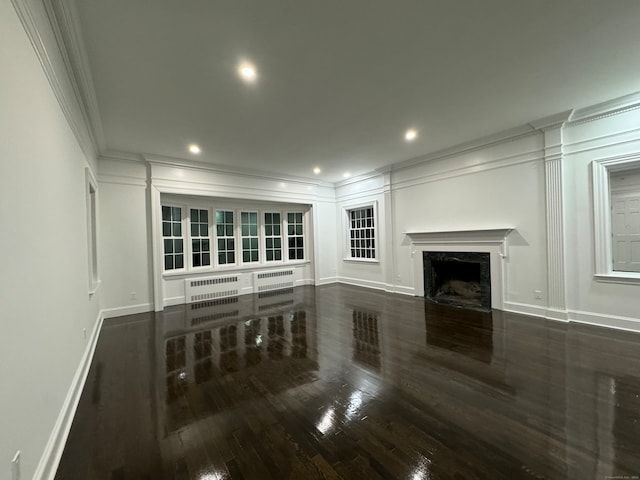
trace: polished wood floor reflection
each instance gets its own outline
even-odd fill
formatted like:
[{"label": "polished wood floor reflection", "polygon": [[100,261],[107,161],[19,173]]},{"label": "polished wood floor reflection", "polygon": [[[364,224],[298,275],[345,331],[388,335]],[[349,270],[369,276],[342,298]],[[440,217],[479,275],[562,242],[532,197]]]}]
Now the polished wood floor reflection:
[{"label": "polished wood floor reflection", "polygon": [[170,308],[159,314],[143,314],[105,321],[88,378],[56,478],[61,479],[410,479],[591,479],[640,478],[640,335],[495,311],[486,313],[430,304],[420,299],[342,285],[307,287]]}]

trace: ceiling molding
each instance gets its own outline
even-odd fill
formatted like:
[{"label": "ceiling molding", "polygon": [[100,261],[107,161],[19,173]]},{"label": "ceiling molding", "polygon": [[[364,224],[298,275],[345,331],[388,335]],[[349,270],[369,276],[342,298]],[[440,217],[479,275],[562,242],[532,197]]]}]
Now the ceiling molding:
[{"label": "ceiling molding", "polygon": [[332,183],[320,180],[312,180],[301,177],[277,175],[259,170],[240,168],[235,168],[217,164],[213,164],[164,156],[155,154],[140,154],[145,161],[152,165],[161,165],[205,171],[249,177],[269,180],[294,182],[300,184],[334,188],[334,184]]},{"label": "ceiling molding", "polygon": [[11,0],[14,8],[32,45],[49,83],[65,117],[84,154],[90,162],[94,162],[98,155],[98,149],[83,111],[83,105],[78,97],[74,80],[69,71],[64,67],[66,53],[61,45],[55,42],[58,35],[55,30],[44,4],[34,4],[43,6],[42,11],[35,13],[30,6],[28,0]]},{"label": "ceiling molding", "polygon": [[640,108],[640,92],[637,92],[613,99],[591,106],[575,110],[575,111],[566,126],[574,126],[627,112],[633,110]]},{"label": "ceiling molding", "polygon": [[563,112],[562,112],[548,116],[542,118],[531,122],[528,124],[533,128],[538,131],[545,131],[561,127],[569,120],[574,111],[575,110],[568,110]]},{"label": "ceiling molding", "polygon": [[82,110],[84,120],[87,125],[98,153],[104,152],[106,148],[106,143],[93,80],[86,51],[76,8],[74,3],[67,0],[42,0],[48,13],[53,30],[66,67],[67,73],[72,83],[77,100]]}]

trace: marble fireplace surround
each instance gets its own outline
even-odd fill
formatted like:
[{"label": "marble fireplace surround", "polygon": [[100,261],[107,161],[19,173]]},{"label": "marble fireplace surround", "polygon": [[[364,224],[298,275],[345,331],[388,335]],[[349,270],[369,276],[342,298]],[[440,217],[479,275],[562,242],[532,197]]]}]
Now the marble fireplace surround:
[{"label": "marble fireplace surround", "polygon": [[505,280],[504,264],[506,259],[507,245],[507,237],[515,228],[493,228],[489,229],[436,231],[418,231],[404,232],[411,242],[411,254],[413,263],[415,296],[425,297],[423,252],[484,252],[490,254],[491,298],[491,308],[495,309],[504,310],[505,292],[506,287]]}]

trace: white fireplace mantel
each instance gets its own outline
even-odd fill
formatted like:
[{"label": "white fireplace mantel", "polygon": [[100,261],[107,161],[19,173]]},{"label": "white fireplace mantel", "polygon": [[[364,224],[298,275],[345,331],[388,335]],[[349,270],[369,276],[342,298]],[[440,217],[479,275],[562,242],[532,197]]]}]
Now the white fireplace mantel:
[{"label": "white fireplace mantel", "polygon": [[508,228],[498,228],[467,230],[437,231],[413,231],[404,233],[411,241],[411,255],[413,259],[415,296],[424,296],[424,277],[423,252],[443,251],[448,252],[485,252],[490,254],[491,290],[491,296],[492,308],[503,310],[506,286],[504,264],[507,254],[507,236],[514,230],[513,226]]}]

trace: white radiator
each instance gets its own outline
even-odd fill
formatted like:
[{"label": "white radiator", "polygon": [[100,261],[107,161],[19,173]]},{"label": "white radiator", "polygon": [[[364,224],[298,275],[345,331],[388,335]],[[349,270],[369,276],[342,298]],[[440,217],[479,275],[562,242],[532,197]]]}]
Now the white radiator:
[{"label": "white radiator", "polygon": [[254,292],[258,293],[273,290],[277,290],[291,288],[295,286],[296,281],[301,280],[302,269],[288,268],[290,269],[286,269],[258,272],[254,272]]},{"label": "white radiator", "polygon": [[211,277],[185,280],[185,293],[186,303],[198,302],[213,299],[238,295],[240,286],[239,275],[229,275],[225,276]]}]

